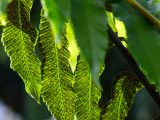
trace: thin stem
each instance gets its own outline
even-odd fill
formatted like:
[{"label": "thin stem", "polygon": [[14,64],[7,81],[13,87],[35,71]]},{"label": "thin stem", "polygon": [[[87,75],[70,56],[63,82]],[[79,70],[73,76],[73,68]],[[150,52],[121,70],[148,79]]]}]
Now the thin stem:
[{"label": "thin stem", "polygon": [[144,14],[144,18],[145,17],[149,20],[157,27],[158,27],[159,30],[160,28],[160,20],[153,15],[140,4],[135,0],[127,0],[128,4],[129,4],[139,11],[143,16]]},{"label": "thin stem", "polygon": [[160,95],[150,83],[148,82],[146,77],[140,69],[136,62],[129,52],[128,51],[123,45],[120,40],[117,36],[112,30],[110,27],[109,32],[110,36],[114,39],[111,39],[120,51],[125,58],[129,64],[133,71],[137,76],[141,82],[145,87],[146,89],[153,99],[157,104],[160,109]]}]

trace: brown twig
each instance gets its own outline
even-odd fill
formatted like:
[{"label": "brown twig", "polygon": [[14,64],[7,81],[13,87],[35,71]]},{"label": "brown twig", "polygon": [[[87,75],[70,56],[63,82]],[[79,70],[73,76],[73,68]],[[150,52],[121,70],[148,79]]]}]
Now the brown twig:
[{"label": "brown twig", "polygon": [[157,104],[160,109],[160,95],[150,83],[148,82],[146,77],[140,69],[136,62],[132,56],[128,51],[123,45],[121,42],[121,41],[113,31],[110,27],[109,29],[109,32],[110,36],[114,39],[112,39],[114,43],[120,51],[122,54],[126,59],[134,73],[135,73],[141,82],[145,87],[146,89],[153,99]]}]

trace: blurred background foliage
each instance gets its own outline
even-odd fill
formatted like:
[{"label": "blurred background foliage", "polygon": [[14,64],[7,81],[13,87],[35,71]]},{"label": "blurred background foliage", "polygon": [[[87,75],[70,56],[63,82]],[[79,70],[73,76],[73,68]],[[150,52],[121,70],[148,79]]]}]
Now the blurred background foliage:
[{"label": "blurred background foliage", "polygon": [[[9,60],[9,59],[4,51],[4,49],[2,45],[2,43],[0,43],[0,102],[3,102],[10,109],[21,117],[21,120],[50,120],[51,116],[47,109],[43,103],[41,105],[37,104],[37,102],[28,95],[26,94],[23,82],[16,72],[10,69]],[[101,80],[102,85],[107,89],[103,90],[102,96],[103,96],[101,100],[99,105],[101,106],[105,105],[107,101],[111,98],[111,85],[115,75],[116,75],[121,71],[131,71],[131,69],[128,64],[124,57],[121,54],[114,44],[109,50],[105,58],[105,65],[106,63],[105,69],[103,73],[100,78]],[[143,89],[139,92],[138,92],[134,100],[134,102],[129,114],[127,120],[160,120],[160,111],[150,96],[145,89]],[[31,21],[38,29],[40,18],[40,13],[41,5],[39,0],[35,0],[34,3],[31,13]],[[2,29],[0,29],[0,36],[1,38]],[[15,119],[11,119],[8,120],[18,120],[20,119]],[[154,13],[154,8],[147,8],[149,9],[153,9]],[[159,8],[157,11],[157,8],[155,11],[159,12]],[[73,49],[70,45],[69,49]],[[5,120],[1,118],[0,116],[0,120]],[[154,4],[151,2],[150,0],[150,4]]]}]

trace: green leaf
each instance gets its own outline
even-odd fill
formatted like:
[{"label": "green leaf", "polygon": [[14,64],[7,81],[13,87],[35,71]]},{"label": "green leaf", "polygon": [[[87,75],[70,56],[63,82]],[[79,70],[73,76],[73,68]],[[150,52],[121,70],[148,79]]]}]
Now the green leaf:
[{"label": "green leaf", "polygon": [[105,12],[104,4],[103,0],[98,1],[96,0],[71,0],[71,16],[74,30],[78,45],[79,46],[82,53],[84,55],[90,66],[90,69],[94,80],[96,84],[100,87],[100,84],[98,80],[98,74],[100,67],[103,63],[104,62],[104,58],[107,46],[108,46],[107,31],[106,13]]},{"label": "green leaf", "polygon": [[73,30],[72,25],[71,27],[71,22],[69,21],[66,25],[66,36],[69,42],[68,51],[69,49],[70,54],[70,58],[69,59],[70,65],[72,69],[72,72],[74,72],[76,67],[77,61],[77,57],[79,54],[79,49],[77,45]]},{"label": "green leaf", "polygon": [[160,19],[160,0],[148,0],[148,6],[151,12],[152,13],[157,17]]},{"label": "green leaf", "polygon": [[3,26],[1,25],[5,26],[6,24],[6,11],[7,5],[12,1],[10,0],[0,0],[0,26]]},{"label": "green leaf", "polygon": [[9,4],[7,12],[8,16],[7,17],[7,24],[5,28],[4,26],[2,37],[2,41],[6,51],[11,61],[11,68],[19,74],[23,80],[25,84],[27,93],[28,93],[32,96],[37,100],[40,101],[41,80],[40,69],[40,62],[38,58],[36,56],[34,52],[35,52],[35,48],[37,37],[37,31],[34,26],[31,25],[30,20],[30,12],[33,2],[32,0],[14,0]]},{"label": "green leaf", "polygon": [[7,15],[5,14],[1,14],[0,12],[0,28],[2,26],[6,26],[7,22],[6,21]]},{"label": "green leaf", "polygon": [[123,22],[119,20],[114,17],[112,12],[106,12],[107,16],[107,18],[108,24],[115,33],[117,33],[118,37],[122,37],[126,39],[127,39],[126,33],[126,29],[124,23]]},{"label": "green leaf", "polygon": [[54,31],[52,27],[50,25],[47,19],[43,16],[43,12],[41,16],[40,29],[40,41],[41,51],[40,49],[43,58],[42,69],[42,92],[41,92],[43,100],[47,105],[50,112],[54,115],[57,120],[72,120],[74,119],[75,109],[75,95],[73,91],[74,79],[73,74],[71,70],[70,65],[68,60],[70,55],[68,49],[68,42],[64,33],[61,37],[61,44],[56,44],[54,35]]},{"label": "green leaf", "polygon": [[1,2],[0,7],[0,13],[2,13],[6,12],[7,5],[12,1],[10,0],[0,0],[0,4]]},{"label": "green leaf", "polygon": [[[158,31],[154,28],[154,26],[145,19],[133,8],[126,3],[124,2],[122,3],[114,6],[113,8],[115,15],[123,20],[126,26],[128,39],[127,41],[128,43],[128,47],[133,56],[139,65],[143,70],[148,77],[148,81],[152,84],[155,84],[157,89],[160,91],[160,64],[157,62],[160,61],[160,57],[159,53],[160,47],[160,35]],[[129,14],[132,13],[132,15]]]},{"label": "green leaf", "polygon": [[115,19],[112,12],[106,12],[108,24],[112,29],[114,32],[117,32],[117,30],[115,26]]},{"label": "green leaf", "polygon": [[75,77],[75,84],[74,88],[76,95],[77,93],[76,110],[76,116],[78,120],[99,120],[100,118],[100,111],[101,113],[99,106],[98,108],[98,103],[100,99],[101,95],[101,94],[100,90],[96,87],[95,83],[94,83],[90,73],[88,63],[82,58],[84,57],[78,56],[77,67],[76,66]]},{"label": "green leaf", "polygon": [[109,102],[107,106],[105,115],[103,115],[102,120],[125,120],[128,114],[133,102],[135,94],[139,91],[142,86],[138,80],[135,77],[132,73],[130,73],[124,72],[126,73],[122,73],[116,78],[116,82],[115,86],[112,100],[110,101]]},{"label": "green leaf", "polygon": [[41,2],[45,11],[45,13],[49,19],[49,20],[51,24],[52,27],[53,25],[55,33],[56,41],[57,42],[59,43],[60,41],[62,31],[63,32],[65,24],[66,18],[68,18],[70,15],[70,0],[41,0]]}]

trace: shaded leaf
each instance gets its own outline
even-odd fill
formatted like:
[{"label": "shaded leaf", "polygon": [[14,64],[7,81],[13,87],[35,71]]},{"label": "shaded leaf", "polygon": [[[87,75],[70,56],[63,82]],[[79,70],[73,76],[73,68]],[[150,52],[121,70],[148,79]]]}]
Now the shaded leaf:
[{"label": "shaded leaf", "polygon": [[0,4],[1,2],[0,7],[0,13],[5,13],[6,11],[7,5],[12,1],[10,0],[0,0]]},{"label": "shaded leaf", "polygon": [[[124,22],[126,26],[128,39],[127,41],[128,43],[128,47],[133,56],[139,65],[143,70],[148,77],[148,81],[152,84],[155,84],[158,90],[160,91],[160,75],[159,77],[160,71],[160,64],[157,62],[160,61],[159,48],[160,50],[160,35],[156,29],[145,19],[133,8],[126,3],[122,2],[121,4],[114,5],[113,9],[116,16],[122,19]],[[132,15],[129,14],[132,13]]]},{"label": "shaded leaf", "polygon": [[148,0],[148,6],[152,14],[153,14],[160,19],[160,0]]},{"label": "shaded leaf", "polygon": [[99,120],[100,118],[100,111],[101,113],[99,106],[98,108],[98,103],[100,99],[101,95],[101,93],[99,89],[98,89],[93,81],[92,77],[90,73],[88,64],[84,59],[82,56],[78,56],[78,60],[76,69],[75,74],[75,85],[74,87],[76,95],[77,93],[76,110],[76,116],[78,120]]},{"label": "shaded leaf", "polygon": [[105,11],[104,4],[103,0],[102,1],[92,0],[71,0],[71,16],[74,30],[78,45],[79,46],[82,53],[84,55],[90,66],[90,68],[93,78],[94,79],[96,84],[100,87],[100,85],[98,79],[98,72],[100,68],[100,67],[103,63],[106,50],[107,46],[108,46],[107,33],[107,27],[106,16]]},{"label": "shaded leaf", "polygon": [[70,0],[41,0],[43,7],[44,8],[46,13],[45,13],[49,19],[50,22],[53,27],[54,25],[55,36],[57,41],[55,42],[59,42],[61,37],[60,37],[62,32],[63,32],[65,24],[66,18],[68,18],[70,15]]},{"label": "shaded leaf", "polygon": [[73,87],[74,81],[73,76],[68,59],[70,55],[68,49],[67,51],[68,46],[68,42],[66,38],[64,32],[61,38],[61,44],[56,44],[54,35],[54,31],[47,20],[43,15],[41,15],[40,30],[40,49],[43,58],[42,69],[42,92],[41,92],[43,100],[47,105],[50,112],[54,115],[57,120],[72,120],[74,119],[75,107],[75,95],[73,91]]},{"label": "shaded leaf", "polygon": [[125,119],[127,116],[132,105],[135,94],[139,91],[142,86],[138,80],[135,77],[132,73],[130,73],[124,72],[126,73],[122,73],[116,78],[116,82],[113,94],[113,97],[111,101],[110,100],[107,106],[105,115],[103,115],[102,120],[125,120]]},{"label": "shaded leaf", "polygon": [[23,80],[25,84],[27,93],[28,93],[32,96],[37,100],[40,101],[41,80],[40,69],[40,62],[38,58],[36,56],[34,52],[35,52],[35,48],[37,37],[37,32],[35,28],[31,25],[30,20],[30,12],[33,2],[32,0],[12,0],[12,3],[9,4],[7,11],[8,16],[7,17],[7,26],[3,28],[2,41],[4,46],[7,53],[10,58],[11,62],[11,68],[19,74]]}]

